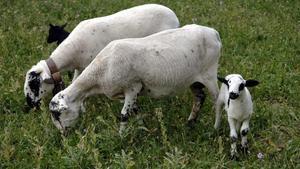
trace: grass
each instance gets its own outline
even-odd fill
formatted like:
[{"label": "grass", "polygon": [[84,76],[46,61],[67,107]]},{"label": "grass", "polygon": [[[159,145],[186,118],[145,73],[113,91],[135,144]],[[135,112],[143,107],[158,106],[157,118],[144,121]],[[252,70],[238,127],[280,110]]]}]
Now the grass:
[{"label": "grass", "polygon": [[[77,1],[72,0],[30,1],[11,0],[0,2],[0,92],[0,168],[300,168],[300,108],[299,104],[300,56],[300,1],[293,0],[285,1],[266,0],[252,1],[198,1],[188,0],[184,1],[136,0],[128,1],[124,0],[116,1],[101,0]],[[262,82],[259,86],[251,90],[255,106],[255,112],[251,121],[251,132],[249,136],[251,152],[249,156],[241,156],[240,161],[231,161],[228,156],[229,150],[229,129],[224,113],[221,131],[217,132],[213,129],[214,115],[210,98],[206,101],[197,124],[194,130],[190,130],[185,126],[191,107],[192,98],[189,90],[175,97],[156,100],[145,97],[140,98],[139,103],[147,126],[139,126],[132,117],[124,138],[120,138],[118,134],[118,117],[122,104],[100,96],[89,98],[87,103],[88,112],[82,115],[73,132],[67,137],[62,137],[52,123],[49,114],[47,100],[43,104],[40,110],[28,111],[24,108],[25,100],[23,93],[23,87],[26,71],[40,60],[48,58],[51,52],[55,49],[56,44],[46,44],[46,39],[49,23],[60,24],[68,23],[66,30],[71,31],[81,20],[99,16],[104,16],[129,7],[150,2],[163,4],[174,10],[179,18],[182,25],[194,23],[213,27],[219,31],[222,39],[223,47],[218,74],[240,73],[246,78],[253,78]],[[264,153],[264,159],[257,159],[258,153]]]}]

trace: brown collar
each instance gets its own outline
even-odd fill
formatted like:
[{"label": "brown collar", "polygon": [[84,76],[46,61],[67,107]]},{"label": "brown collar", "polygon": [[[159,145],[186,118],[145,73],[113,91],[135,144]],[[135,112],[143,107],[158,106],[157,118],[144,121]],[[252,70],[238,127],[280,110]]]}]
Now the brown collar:
[{"label": "brown collar", "polygon": [[53,95],[54,95],[60,91],[64,89],[64,83],[56,65],[52,59],[50,58],[49,57],[46,61],[46,63],[49,69],[51,74],[52,82],[50,82],[50,84],[54,84]]}]

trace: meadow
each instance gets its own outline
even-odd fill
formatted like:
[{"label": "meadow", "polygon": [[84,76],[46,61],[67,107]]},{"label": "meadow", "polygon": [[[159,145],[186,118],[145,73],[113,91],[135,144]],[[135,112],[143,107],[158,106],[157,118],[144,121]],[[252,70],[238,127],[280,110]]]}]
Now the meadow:
[{"label": "meadow", "polygon": [[[0,3],[0,150],[0,168],[56,168],[185,168],[300,168],[300,100],[300,1],[294,0],[251,0],[247,1],[199,0],[152,0],[148,1],[144,0],[45,0],[41,1],[31,0],[24,1],[18,0],[2,1]],[[192,104],[192,96],[188,90],[175,96],[156,100],[144,96],[139,99],[140,111],[143,115],[146,125],[139,126],[134,117],[131,118],[124,137],[120,137],[118,133],[119,122],[118,118],[122,107],[121,103],[117,101],[112,101],[103,96],[95,96],[87,99],[87,112],[81,115],[77,125],[68,137],[61,136],[51,121],[48,106],[50,97],[43,102],[40,110],[29,110],[26,105],[23,89],[26,72],[41,59],[47,59],[57,44],[46,44],[46,38],[48,34],[49,23],[61,25],[67,23],[66,30],[70,31],[82,20],[95,17],[108,15],[127,8],[146,3],[157,3],[165,5],[175,11],[182,25],[193,23],[212,27],[219,31],[223,43],[222,54],[219,64],[219,75],[224,76],[231,73],[241,73],[245,79],[256,79],[260,81],[259,85],[251,90],[255,108],[250,124],[251,131],[248,136],[250,147],[250,154],[246,156],[241,154],[239,160],[233,161],[229,159],[230,142],[229,137],[229,128],[225,113],[222,114],[222,126],[218,132],[213,129],[214,115],[211,98],[207,98],[194,129],[190,129],[186,125]],[[258,158],[257,154],[262,154],[263,158]],[[65,80],[69,83],[69,78],[65,76]]]}]

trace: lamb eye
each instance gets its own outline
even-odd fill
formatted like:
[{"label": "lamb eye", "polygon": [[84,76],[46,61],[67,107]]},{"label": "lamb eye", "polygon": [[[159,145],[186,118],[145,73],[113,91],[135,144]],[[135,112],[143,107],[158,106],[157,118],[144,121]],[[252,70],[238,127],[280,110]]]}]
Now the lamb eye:
[{"label": "lamb eye", "polygon": [[243,90],[245,86],[246,85],[242,83],[241,85],[240,83],[239,90],[239,91]]}]

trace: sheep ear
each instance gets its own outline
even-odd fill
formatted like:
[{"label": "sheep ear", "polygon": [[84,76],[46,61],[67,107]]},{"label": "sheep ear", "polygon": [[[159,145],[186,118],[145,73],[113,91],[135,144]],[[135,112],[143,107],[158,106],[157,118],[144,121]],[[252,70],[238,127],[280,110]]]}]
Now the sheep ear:
[{"label": "sheep ear", "polygon": [[53,83],[53,78],[52,80],[51,76],[46,73],[42,73],[44,74],[41,74],[42,79],[45,83],[49,83],[49,84]]},{"label": "sheep ear", "polygon": [[228,82],[225,78],[219,77],[217,77],[219,81],[227,85],[228,87]]},{"label": "sheep ear", "polygon": [[68,24],[66,22],[65,24],[60,27],[62,28],[66,28],[64,27]]},{"label": "sheep ear", "polygon": [[248,87],[253,87],[259,84],[260,83],[256,80],[250,79],[251,80],[246,80],[246,82],[245,86]]},{"label": "sheep ear", "polygon": [[50,23],[49,25],[50,27],[54,27],[55,26]]},{"label": "sheep ear", "polygon": [[43,70],[43,69],[35,65],[36,66],[33,66],[30,70],[30,74],[41,74]]}]

